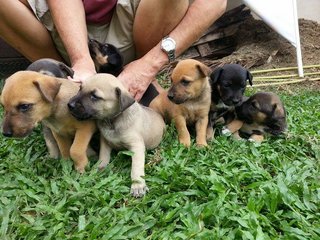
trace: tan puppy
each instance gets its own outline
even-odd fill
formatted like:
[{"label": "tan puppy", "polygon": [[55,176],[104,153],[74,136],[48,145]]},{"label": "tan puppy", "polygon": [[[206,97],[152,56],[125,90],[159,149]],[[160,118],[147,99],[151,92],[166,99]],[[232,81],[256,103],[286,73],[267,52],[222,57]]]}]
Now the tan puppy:
[{"label": "tan puppy", "polygon": [[187,125],[195,125],[196,133],[196,142],[198,146],[207,146],[206,135],[206,131],[208,123],[208,114],[210,109],[211,99],[211,90],[208,77],[211,71],[206,65],[196,60],[191,59],[187,59],[179,62],[174,69],[171,76],[172,85],[168,91],[161,92],[150,104],[150,107],[157,111],[169,122],[173,120],[177,130],[180,143],[188,147],[190,146],[191,142],[190,136]]},{"label": "tan puppy", "polygon": [[79,89],[79,85],[69,80],[61,78],[57,78],[32,71],[20,71],[9,77],[5,82],[1,97],[1,102],[5,111],[3,123],[3,135],[9,137],[24,137],[30,134],[40,121],[50,128],[57,143],[60,151],[63,158],[71,157],[74,162],[76,170],[83,173],[88,162],[86,152],[90,140],[96,129],[96,124],[92,121],[79,121],[74,118],[68,110],[67,104],[70,98],[76,94]]},{"label": "tan puppy", "polygon": [[110,154],[112,149],[128,149],[133,152],[132,161],[131,180],[132,178],[131,192],[133,196],[138,197],[143,196],[148,189],[144,179],[145,150],[154,148],[158,146],[162,139],[165,127],[165,123],[160,115],[151,109],[138,104],[117,78],[109,74],[97,74],[83,83],[81,88],[77,95],[70,100],[69,105],[69,109],[76,118],[81,119],[96,119],[102,138],[102,143],[104,150],[100,151],[100,158],[102,161],[99,167],[103,168],[110,162]]}]

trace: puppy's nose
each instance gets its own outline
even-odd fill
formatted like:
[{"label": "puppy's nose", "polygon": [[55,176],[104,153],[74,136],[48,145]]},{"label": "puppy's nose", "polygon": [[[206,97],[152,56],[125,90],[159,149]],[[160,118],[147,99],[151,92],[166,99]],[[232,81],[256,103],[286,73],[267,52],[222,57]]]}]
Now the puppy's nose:
[{"label": "puppy's nose", "polygon": [[173,100],[174,96],[172,92],[168,92],[168,95],[167,95],[170,100]]},{"label": "puppy's nose", "polygon": [[6,131],[4,131],[3,134],[5,137],[12,137],[13,135],[12,131],[10,130]]},{"label": "puppy's nose", "polygon": [[233,99],[232,101],[234,105],[237,105],[241,103],[241,99]]},{"label": "puppy's nose", "polygon": [[74,109],[76,104],[75,101],[72,101],[68,102],[68,107],[71,111],[72,110]]}]

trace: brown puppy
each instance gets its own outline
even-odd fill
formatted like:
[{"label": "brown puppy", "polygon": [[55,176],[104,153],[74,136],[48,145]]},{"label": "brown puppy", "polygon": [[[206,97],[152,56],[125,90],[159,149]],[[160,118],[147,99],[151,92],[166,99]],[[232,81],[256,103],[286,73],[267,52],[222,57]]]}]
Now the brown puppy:
[{"label": "brown puppy", "polygon": [[57,78],[32,71],[20,71],[7,78],[1,96],[1,102],[5,111],[3,123],[3,135],[9,137],[24,137],[30,134],[37,124],[41,121],[50,128],[57,143],[60,151],[63,158],[67,158],[70,156],[73,160],[75,165],[75,169],[80,172],[84,172],[88,159],[86,153],[90,139],[96,129],[96,124],[92,121],[78,121],[70,114],[67,105],[69,99],[77,93],[79,89],[79,85],[69,80],[61,78]]},{"label": "brown puppy", "polygon": [[[29,71],[34,71],[47,75],[60,78],[68,78],[68,76],[73,77],[74,73],[72,69],[62,62],[57,61],[53,59],[47,58],[44,58],[37,60],[32,63],[28,66],[26,70]],[[43,133],[44,137],[50,157],[55,159],[59,158],[60,154],[59,148],[55,140],[51,131],[48,127],[43,124],[42,125]]]},{"label": "brown puppy", "polygon": [[236,138],[239,138],[239,133],[248,136],[250,141],[262,142],[265,134],[269,134],[275,136],[282,134],[287,128],[286,117],[286,112],[283,104],[280,99],[276,94],[269,92],[258,92],[243,102],[240,106],[236,108],[236,119],[227,125],[227,128],[223,129],[223,134],[234,133]]},{"label": "brown puppy", "polygon": [[158,111],[169,123],[173,119],[178,132],[179,142],[185,146],[189,147],[191,143],[190,135],[188,130],[187,125],[195,125],[196,133],[196,142],[198,146],[207,146],[206,135],[206,131],[208,123],[208,114],[210,109],[211,97],[211,90],[209,80],[210,69],[202,63],[196,60],[191,59],[187,59],[179,62],[174,69],[171,76],[172,85],[168,91],[161,92],[150,104],[150,107]]},{"label": "brown puppy", "polygon": [[101,144],[104,150],[100,152],[100,158],[101,162],[99,168],[103,168],[109,163],[111,150],[114,149],[127,149],[133,152],[132,161],[131,180],[132,178],[131,192],[133,196],[138,197],[143,196],[148,189],[145,182],[144,178],[145,150],[157,147],[161,142],[165,128],[165,124],[160,115],[151,109],[143,106],[136,102],[134,99],[117,78],[109,74],[96,74],[84,82],[78,94],[71,99],[68,105],[70,110],[75,117],[79,119],[96,119],[101,135]]}]

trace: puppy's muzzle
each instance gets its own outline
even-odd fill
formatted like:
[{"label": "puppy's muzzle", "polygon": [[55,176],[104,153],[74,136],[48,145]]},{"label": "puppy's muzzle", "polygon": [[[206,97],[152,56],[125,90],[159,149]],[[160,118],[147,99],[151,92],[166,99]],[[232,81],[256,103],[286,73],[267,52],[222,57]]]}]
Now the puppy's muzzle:
[{"label": "puppy's muzzle", "polygon": [[230,98],[232,99],[228,98],[230,99],[222,99],[223,103],[228,106],[234,106],[236,107],[241,105],[242,103],[242,99],[236,98]]},{"label": "puppy's muzzle", "polygon": [[234,106],[237,106],[241,105],[242,101],[241,99],[233,99],[232,102]]},{"label": "puppy's muzzle", "polygon": [[91,115],[86,112],[84,106],[78,101],[69,101],[68,103],[68,107],[70,112],[76,119],[81,120],[86,120],[92,117],[91,116]]},{"label": "puppy's muzzle", "polygon": [[7,130],[5,130],[2,132],[3,136],[8,137],[12,137],[13,136],[13,132],[9,129]]},{"label": "puppy's muzzle", "polygon": [[186,96],[180,96],[176,94],[176,91],[171,89],[171,90],[168,91],[167,96],[170,101],[176,104],[181,104],[185,102],[186,102],[187,98]]},{"label": "puppy's muzzle", "polygon": [[174,97],[174,94],[173,93],[169,91],[167,97],[168,95],[169,100],[172,101],[173,101]]}]

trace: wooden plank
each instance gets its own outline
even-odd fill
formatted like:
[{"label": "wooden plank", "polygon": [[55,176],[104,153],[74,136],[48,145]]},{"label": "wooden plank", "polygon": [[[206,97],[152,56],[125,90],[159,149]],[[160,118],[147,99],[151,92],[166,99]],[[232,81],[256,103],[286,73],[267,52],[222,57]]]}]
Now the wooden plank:
[{"label": "wooden plank", "polygon": [[198,44],[197,48],[199,52],[201,57],[204,57],[210,54],[211,54],[212,51],[208,43],[203,44],[199,45]]},{"label": "wooden plank", "polygon": [[222,29],[218,32],[214,33],[210,33],[202,37],[192,45],[195,46],[215,40],[233,35],[237,32],[238,28],[241,24],[242,23],[235,23],[227,27]]}]

